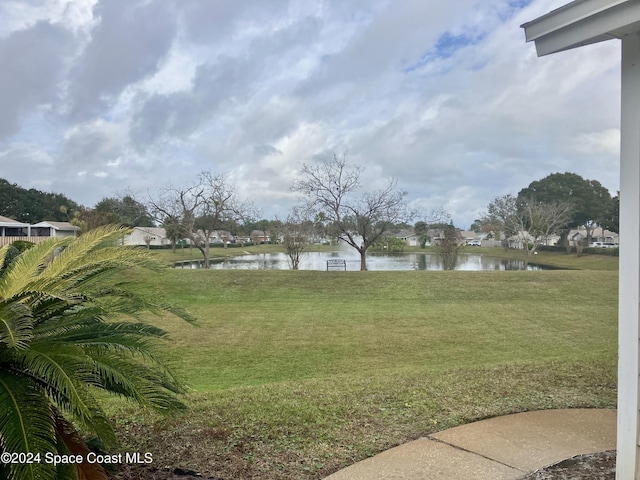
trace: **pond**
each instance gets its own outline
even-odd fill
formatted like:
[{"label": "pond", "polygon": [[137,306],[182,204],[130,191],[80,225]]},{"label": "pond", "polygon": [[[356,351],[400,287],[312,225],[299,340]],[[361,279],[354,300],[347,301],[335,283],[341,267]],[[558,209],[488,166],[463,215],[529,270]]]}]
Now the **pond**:
[{"label": "pond", "polygon": [[[367,270],[372,271],[411,270],[442,270],[442,262],[436,253],[417,253],[381,254],[372,253],[367,255]],[[237,269],[252,270],[273,269],[286,270],[290,269],[289,260],[285,253],[269,253],[238,256],[222,259],[211,259],[211,269]],[[523,261],[484,255],[480,253],[466,254],[459,254],[456,270],[479,271],[530,270],[540,270],[545,268],[530,263],[526,266]],[[347,271],[356,271],[360,270],[360,258],[358,252],[344,250],[332,252],[309,252],[304,255],[300,265],[300,270],[315,270],[322,271],[326,270],[327,260],[334,259],[341,259],[345,260]],[[201,262],[186,262],[182,264],[176,264],[176,268],[199,268]]]}]

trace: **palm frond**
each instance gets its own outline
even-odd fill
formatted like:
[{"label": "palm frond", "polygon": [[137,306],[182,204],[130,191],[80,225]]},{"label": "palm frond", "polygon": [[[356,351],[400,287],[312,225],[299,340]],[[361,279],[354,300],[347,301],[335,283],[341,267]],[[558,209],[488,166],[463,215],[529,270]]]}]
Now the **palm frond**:
[{"label": "palm frond", "polygon": [[95,374],[92,360],[82,353],[82,349],[67,345],[59,344],[37,345],[32,344],[28,350],[16,352],[14,363],[25,375],[29,375],[42,386],[49,396],[61,410],[72,415],[75,420],[79,422],[83,429],[95,433],[106,442],[114,442],[113,431],[98,403],[89,392],[88,387],[101,380]]},{"label": "palm frond", "polygon": [[[0,417],[0,442],[2,451],[9,452],[39,453],[43,455],[47,452],[56,452],[55,445],[54,423],[48,401],[41,388],[28,378],[13,374],[0,368],[0,403],[3,407],[3,413]],[[13,463],[7,466],[7,480],[56,480],[55,468],[45,462],[40,463]]]},{"label": "palm frond", "polygon": [[[70,421],[84,431],[94,433],[107,445],[114,445],[116,440],[112,427],[94,395],[100,390],[127,398],[145,407],[166,411],[184,408],[177,395],[186,389],[155,354],[154,347],[165,335],[164,330],[139,322],[121,322],[123,316],[139,317],[143,312],[169,312],[192,323],[196,320],[182,309],[137,292],[136,288],[122,282],[121,273],[132,267],[141,267],[154,270],[164,268],[155,264],[146,250],[118,245],[126,229],[112,226],[96,229],[78,238],[54,239],[41,243],[17,256],[0,275],[0,412],[9,411],[5,417],[0,416],[0,450],[33,451],[38,448],[53,452],[70,450],[77,439]],[[26,466],[18,472],[0,466],[0,477],[6,472],[16,479],[55,478],[51,473],[29,473]],[[73,478],[74,472],[61,468],[58,480]],[[77,471],[78,475],[94,475],[93,471]],[[29,418],[29,423],[20,427],[19,419]],[[0,249],[0,262],[6,253],[5,249]]]},{"label": "palm frond", "polygon": [[3,266],[6,256],[10,247],[9,243],[1,248],[0,249],[0,268]]},{"label": "palm frond", "polygon": [[0,347],[4,347],[12,349],[22,349],[27,348],[32,337],[33,323],[33,319],[30,310],[25,306],[18,302],[4,301],[0,301]]},{"label": "palm frond", "polygon": [[184,404],[177,398],[176,394],[185,392],[185,388],[166,367],[162,367],[156,363],[146,364],[142,362],[136,362],[111,352],[95,348],[91,355],[95,359],[97,371],[101,378],[104,390],[115,395],[130,399],[144,407],[162,411],[175,411],[185,409]]},{"label": "palm frond", "polygon": [[42,242],[23,252],[11,263],[0,279],[0,297],[9,298],[22,291],[33,279],[37,277],[54,258],[55,252],[71,242],[71,238],[64,239],[53,239]]},{"label": "palm frond", "polygon": [[118,350],[131,347],[135,350],[140,349],[149,349],[155,340],[165,337],[167,332],[158,327],[143,323],[119,322],[104,323],[95,318],[88,321],[78,322],[67,322],[65,317],[56,322],[48,322],[45,328],[35,328],[33,346],[41,342],[48,344],[54,342],[78,345],[103,345]]}]

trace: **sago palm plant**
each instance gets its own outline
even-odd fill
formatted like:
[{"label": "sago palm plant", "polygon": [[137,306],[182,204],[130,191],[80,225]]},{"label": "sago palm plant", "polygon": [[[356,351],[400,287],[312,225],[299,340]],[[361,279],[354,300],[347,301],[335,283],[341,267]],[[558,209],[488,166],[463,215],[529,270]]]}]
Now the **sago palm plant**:
[{"label": "sago palm plant", "polygon": [[[148,311],[169,311],[186,320],[192,321],[186,313],[152,299],[145,298],[123,283],[121,272],[130,268],[155,266],[146,250],[118,245],[126,230],[116,227],[104,227],[87,233],[76,239],[54,239],[41,243],[22,253],[0,271],[0,451],[3,461],[0,465],[0,477],[14,480],[106,479],[100,465],[85,462],[80,465],[54,466],[50,460],[53,454],[87,454],[88,450],[82,435],[96,435],[107,447],[116,445],[114,432],[96,396],[97,392],[104,391],[130,399],[146,407],[169,411],[183,407],[176,396],[183,388],[171,373],[152,353],[153,342],[165,334],[162,330],[139,321],[136,315]],[[0,248],[0,266],[3,265],[8,247]]]}]

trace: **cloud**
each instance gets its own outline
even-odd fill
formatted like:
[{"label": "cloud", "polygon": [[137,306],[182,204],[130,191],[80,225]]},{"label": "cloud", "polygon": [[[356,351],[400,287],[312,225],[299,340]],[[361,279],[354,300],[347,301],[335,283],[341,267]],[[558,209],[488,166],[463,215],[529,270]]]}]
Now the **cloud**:
[{"label": "cloud", "polygon": [[[564,0],[461,0],[453,7],[445,2],[362,0],[270,0],[247,2],[192,0],[54,0],[0,3],[0,61],[11,68],[0,75],[0,152],[4,176],[23,185],[45,184],[89,205],[126,188],[150,192],[168,183],[190,183],[201,169],[232,175],[240,192],[263,206],[264,216],[283,216],[297,198],[288,188],[303,164],[330,152],[346,152],[352,161],[366,166],[365,185],[375,186],[394,176],[412,201],[435,208],[445,206],[459,226],[468,226],[495,196],[517,191],[554,171],[573,171],[617,191],[619,111],[619,45],[615,41],[537,59],[534,46],[526,43],[520,25],[562,5]],[[29,166],[29,172],[3,163],[15,160]]]},{"label": "cloud", "polygon": [[173,42],[176,31],[175,17],[169,3],[165,1],[115,0],[103,0],[94,7],[94,16],[98,19],[90,34],[89,40],[71,72],[70,99],[70,113],[73,118],[85,119],[99,114],[100,110],[108,107],[123,90],[152,75],[159,69]]},{"label": "cloud", "polygon": [[57,101],[60,86],[66,66],[64,56],[71,45],[71,35],[61,27],[45,22],[39,22],[26,29],[16,31],[7,37],[0,39],[0,63],[2,70],[0,77],[0,103],[2,111],[0,115],[0,140],[19,130],[21,119],[28,115],[29,110],[43,108]]}]

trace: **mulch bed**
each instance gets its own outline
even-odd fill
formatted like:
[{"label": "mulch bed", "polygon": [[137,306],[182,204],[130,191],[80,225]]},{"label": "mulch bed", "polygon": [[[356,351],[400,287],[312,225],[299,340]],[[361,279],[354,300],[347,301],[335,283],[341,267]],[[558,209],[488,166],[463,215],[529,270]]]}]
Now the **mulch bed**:
[{"label": "mulch bed", "polygon": [[521,480],[615,480],[615,471],[616,454],[615,450],[578,456],[568,459],[554,465],[531,473],[522,478]]},{"label": "mulch bed", "polygon": [[[615,468],[616,454],[615,450],[577,456],[528,474],[519,480],[615,480]],[[118,480],[241,480],[239,479],[227,479],[220,477],[209,477],[201,475],[194,471],[184,470],[179,468],[171,469],[159,469],[144,465],[123,465],[118,473],[113,479]]]},{"label": "mulch bed", "polygon": [[180,468],[170,469],[159,469],[144,465],[123,465],[120,469],[118,473],[114,478],[116,480],[233,480],[231,479],[225,479],[221,477],[211,477],[203,476],[194,471],[186,470]]}]

